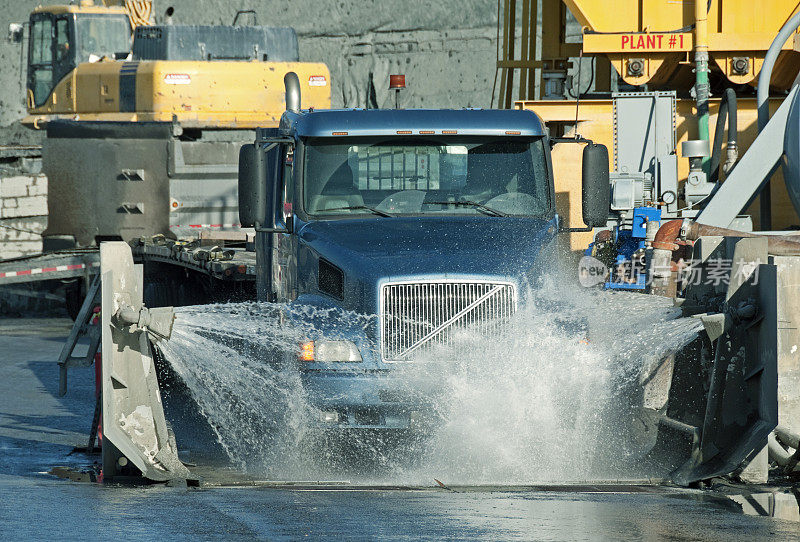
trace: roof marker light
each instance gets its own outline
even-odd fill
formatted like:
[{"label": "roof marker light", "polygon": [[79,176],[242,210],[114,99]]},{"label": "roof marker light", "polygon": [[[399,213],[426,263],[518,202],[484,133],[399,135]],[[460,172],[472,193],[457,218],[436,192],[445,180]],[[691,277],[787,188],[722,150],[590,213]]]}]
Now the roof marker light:
[{"label": "roof marker light", "polygon": [[406,86],[405,79],[405,75],[399,74],[395,75],[389,75],[389,90],[393,90],[404,89]]},{"label": "roof marker light", "polygon": [[401,74],[394,74],[389,76],[389,90],[395,90],[395,109],[399,109],[399,94],[401,90],[406,88],[405,75]]},{"label": "roof marker light", "polygon": [[396,133],[400,135],[405,135],[412,134],[412,131],[410,130],[397,130],[397,132]]},{"label": "roof marker light", "polygon": [[457,134],[457,130],[442,130],[442,134]]},{"label": "roof marker light", "polygon": [[519,131],[508,130],[504,133],[507,135],[519,135],[522,133]]},{"label": "roof marker light", "polygon": [[435,131],[431,130],[420,130],[419,133],[423,135],[428,135],[435,134]]},{"label": "roof marker light", "polygon": [[347,136],[348,134],[348,132],[344,131],[340,131],[336,132],[332,132],[332,135],[335,136]]}]

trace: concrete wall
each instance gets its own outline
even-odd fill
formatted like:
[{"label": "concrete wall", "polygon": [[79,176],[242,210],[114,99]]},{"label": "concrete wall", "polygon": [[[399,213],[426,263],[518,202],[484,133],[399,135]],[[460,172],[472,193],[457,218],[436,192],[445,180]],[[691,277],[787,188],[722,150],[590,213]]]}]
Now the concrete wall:
[{"label": "concrete wall", "polygon": [[40,233],[47,227],[47,178],[43,175],[19,175],[0,178],[0,259],[7,259],[41,251],[42,246]]}]

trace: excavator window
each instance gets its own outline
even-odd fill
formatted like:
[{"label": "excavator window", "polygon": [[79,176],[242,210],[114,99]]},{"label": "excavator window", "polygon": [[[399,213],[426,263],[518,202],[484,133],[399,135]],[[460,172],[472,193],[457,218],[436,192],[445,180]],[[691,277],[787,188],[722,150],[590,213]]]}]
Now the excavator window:
[{"label": "excavator window", "polygon": [[32,92],[34,104],[39,106],[45,103],[53,87],[53,37],[54,33],[52,17],[48,14],[31,19],[29,54],[29,75],[28,88]]},{"label": "excavator window", "polygon": [[70,48],[69,21],[65,18],[59,18],[56,22],[56,31],[55,35],[56,39],[56,46],[55,50],[56,62],[63,62],[70,54]]},{"label": "excavator window", "polygon": [[53,87],[75,67],[75,54],[70,26],[71,20],[66,16],[59,16],[55,22],[54,51],[53,76]]},{"label": "excavator window", "polygon": [[46,13],[32,15],[30,32],[31,40],[29,54],[29,88],[33,95],[34,105],[38,107],[46,102],[56,84],[75,67],[75,54],[72,37],[71,18],[67,15],[56,16]]},{"label": "excavator window", "polygon": [[33,107],[39,107],[45,104],[56,85],[80,63],[97,61],[104,57],[113,58],[125,58],[131,50],[132,34],[128,17],[121,14],[106,15],[90,14],[69,14],[56,16],[50,13],[36,13],[31,16],[30,25],[28,88],[32,95]]},{"label": "excavator window", "polygon": [[119,55],[126,56],[131,49],[131,43],[132,37],[129,19],[125,16],[91,15],[83,15],[76,17],[77,55],[78,62],[92,62],[104,57],[112,58]]}]

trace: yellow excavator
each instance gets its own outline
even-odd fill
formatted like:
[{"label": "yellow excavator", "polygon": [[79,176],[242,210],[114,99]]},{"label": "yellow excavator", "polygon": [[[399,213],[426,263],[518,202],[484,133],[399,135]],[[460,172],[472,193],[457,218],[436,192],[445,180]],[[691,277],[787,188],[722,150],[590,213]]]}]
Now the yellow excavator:
[{"label": "yellow excavator", "polygon": [[[27,112],[23,125],[48,132],[43,145],[43,171],[48,177],[48,228],[43,234],[44,252],[95,246],[101,241],[163,235],[174,238],[196,237],[201,230],[238,232],[237,168],[239,147],[254,138],[254,128],[276,127],[285,108],[284,77],[293,72],[299,79],[304,108],[329,109],[331,90],[329,69],[324,63],[300,62],[295,29],[259,26],[255,10],[240,11],[230,26],[154,24],[153,2],[141,0],[79,0],[66,5],[38,6],[29,17]],[[252,25],[236,24],[248,14]],[[171,19],[171,7],[164,18]]]},{"label": "yellow excavator", "polygon": [[242,129],[276,125],[284,108],[283,77],[288,72],[298,73],[305,107],[327,108],[330,104],[330,74],[323,63],[298,62],[297,39],[293,29],[251,26],[223,26],[153,25],[153,2],[140,0],[104,0],[100,5],[91,0],[82,0],[68,5],[39,6],[30,14],[29,27],[28,71],[26,97],[28,114],[22,122],[27,126],[41,129],[51,120],[146,122],[151,121],[177,122],[184,128],[213,129]]}]

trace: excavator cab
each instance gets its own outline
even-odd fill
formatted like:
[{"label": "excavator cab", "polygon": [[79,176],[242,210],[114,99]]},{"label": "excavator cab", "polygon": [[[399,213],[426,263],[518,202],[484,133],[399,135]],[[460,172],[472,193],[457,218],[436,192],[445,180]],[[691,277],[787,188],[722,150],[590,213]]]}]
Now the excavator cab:
[{"label": "excavator cab", "polygon": [[103,58],[126,58],[130,52],[132,44],[132,30],[130,18],[123,8],[69,6],[38,7],[30,16],[27,91],[27,106],[29,113],[46,104],[56,85],[81,63],[98,61]]}]

